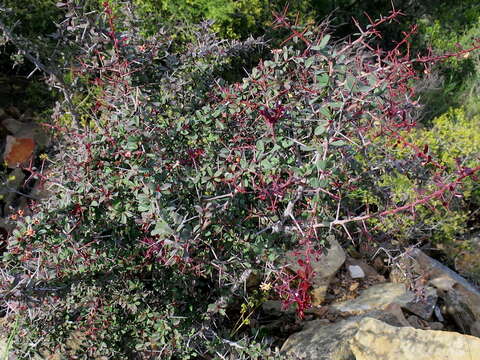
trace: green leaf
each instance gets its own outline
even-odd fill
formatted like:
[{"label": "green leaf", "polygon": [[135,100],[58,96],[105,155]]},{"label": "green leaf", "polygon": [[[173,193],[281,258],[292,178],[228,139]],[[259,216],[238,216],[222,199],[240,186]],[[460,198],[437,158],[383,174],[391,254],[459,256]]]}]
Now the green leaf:
[{"label": "green leaf", "polygon": [[152,230],[151,235],[153,236],[157,235],[166,236],[170,235],[172,232],[172,230],[164,220],[159,220],[156,224],[154,229]]},{"label": "green leaf", "polygon": [[328,82],[329,82],[329,78],[328,74],[322,74],[318,76],[317,77],[317,83],[320,88],[327,86]]},{"label": "green leaf", "polygon": [[264,152],[265,148],[264,145],[264,141],[260,139],[260,140],[257,141],[256,146],[257,150],[260,152]]},{"label": "green leaf", "polygon": [[328,105],[333,108],[341,108],[343,106],[343,102],[331,102],[333,103],[329,103]]},{"label": "green leaf", "polygon": [[347,76],[346,82],[346,86],[347,90],[353,91],[356,83],[358,81],[352,76]]},{"label": "green leaf", "polygon": [[326,169],[327,168],[328,162],[327,160],[319,160],[316,162],[316,166],[318,171],[322,171]]},{"label": "green leaf", "polygon": [[323,50],[326,46],[327,45],[329,40],[331,36],[329,34],[325,34],[327,35],[324,35],[321,41],[318,45],[312,47],[311,49],[317,51]]},{"label": "green leaf", "polygon": [[328,127],[326,123],[323,123],[315,128],[314,134],[318,136],[324,134],[326,132],[327,128]]},{"label": "green leaf", "polygon": [[315,56],[313,56],[309,58],[305,61],[305,67],[308,68],[315,62]]}]

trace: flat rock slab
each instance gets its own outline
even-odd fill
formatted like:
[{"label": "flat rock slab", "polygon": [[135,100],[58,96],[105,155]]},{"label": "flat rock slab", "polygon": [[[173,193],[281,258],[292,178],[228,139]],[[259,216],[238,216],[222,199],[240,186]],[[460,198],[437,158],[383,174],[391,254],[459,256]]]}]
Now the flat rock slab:
[{"label": "flat rock slab", "polygon": [[480,339],[475,337],[458,333],[434,330],[422,330],[407,326],[399,326],[390,318],[388,313],[374,312],[361,316],[357,316],[332,324],[326,324],[321,320],[310,321],[301,332],[291,335],[283,345],[282,350],[288,359],[303,360],[478,360],[480,352]]},{"label": "flat rock slab", "polygon": [[[285,354],[287,359],[304,360],[354,360],[353,354],[350,348],[350,341],[358,331],[360,322],[366,315],[361,316],[354,316],[336,323],[330,324],[325,324],[323,320],[315,320],[307,322],[303,330],[290,336],[282,347],[281,351]],[[393,314],[384,312],[376,311],[368,314],[368,316],[380,319],[394,325],[401,325]]]},{"label": "flat rock slab", "polygon": [[355,299],[333,304],[331,305],[332,309],[341,312],[346,312],[356,314],[360,314],[375,310],[381,310],[386,308],[392,304],[397,304],[403,307],[408,304],[414,301],[415,297],[413,293],[407,291],[405,284],[395,283],[384,283],[380,284],[377,284],[365,290]]},{"label": "flat rock slab", "polygon": [[349,347],[357,360],[474,360],[480,358],[480,339],[475,337],[452,332],[428,330],[421,330],[408,327],[395,327],[373,318],[365,318],[360,321],[358,330],[349,343]]}]

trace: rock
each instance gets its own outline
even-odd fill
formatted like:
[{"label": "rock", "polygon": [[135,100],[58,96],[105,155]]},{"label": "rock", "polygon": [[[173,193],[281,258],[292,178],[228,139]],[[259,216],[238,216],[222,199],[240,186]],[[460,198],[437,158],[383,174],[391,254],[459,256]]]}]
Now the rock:
[{"label": "rock", "polygon": [[365,274],[363,270],[360,266],[356,265],[349,265],[347,268],[352,279],[357,279],[366,277],[365,276]]},{"label": "rock", "polygon": [[26,125],[26,124],[22,122],[12,118],[5,118],[1,123],[4,128],[14,136],[20,132]]},{"label": "rock", "polygon": [[467,334],[471,334],[476,336],[480,336],[480,333],[477,332],[474,325],[476,322],[475,316],[469,308],[461,299],[453,289],[448,291],[441,291],[439,292],[444,303],[442,310],[443,313],[451,317],[461,332]]},{"label": "rock", "polygon": [[384,282],[385,281],[385,277],[384,276],[379,274],[374,268],[363,261],[358,259],[356,259],[349,257],[346,261],[347,266],[357,266],[361,268],[367,278],[380,281],[380,282]]},{"label": "rock", "polygon": [[[329,242],[329,246],[324,253],[317,258],[315,256],[311,256],[311,265],[315,274],[313,280],[311,296],[312,294],[312,305],[317,306],[323,302],[329,285],[333,277],[345,261],[346,257],[344,250],[333,236],[328,237]],[[298,263],[298,253],[302,251],[302,249],[299,250],[287,252],[283,261],[288,268],[295,272],[302,269]]]},{"label": "rock", "polygon": [[410,326],[416,329],[421,329],[425,330],[430,329],[429,324],[428,322],[415,315],[412,315],[408,317],[407,320]]},{"label": "rock", "polygon": [[[416,273],[423,274],[428,278],[430,284],[437,288],[439,297],[443,300],[449,309],[448,313],[456,317],[458,321],[463,323],[462,327],[466,329],[473,329],[473,322],[480,320],[480,291],[461,276],[452,270],[427,255],[418,249],[414,249],[407,254],[413,261]],[[471,321],[467,325],[465,321]]]},{"label": "rock", "polygon": [[444,327],[444,325],[440,322],[429,322],[429,326],[430,330],[442,330]]},{"label": "rock", "polygon": [[285,354],[287,359],[309,360],[313,359],[318,360],[350,360],[352,354],[347,340],[354,335],[358,327],[358,321],[350,319],[326,326],[321,320],[315,320],[308,323],[303,330],[290,336],[284,344],[281,349]]},{"label": "rock", "polygon": [[[399,326],[410,326],[410,324],[405,317],[401,307],[399,304],[393,303],[385,308],[383,312],[390,314],[394,316],[397,322],[395,324]],[[393,324],[392,320],[389,322]]]},{"label": "rock", "polygon": [[428,330],[442,330],[445,328],[444,327],[443,323],[439,322],[429,322],[422,319],[414,315],[410,315],[408,319],[409,324],[413,327],[417,329]]},{"label": "rock", "polygon": [[424,293],[422,297],[414,300],[404,305],[403,308],[425,320],[430,319],[433,313],[438,298],[436,289],[432,287],[427,287],[424,289]]},{"label": "rock", "polygon": [[467,335],[463,335],[453,332],[426,330],[415,329],[411,327],[395,327],[373,318],[364,318],[359,323],[359,327],[349,343],[349,347],[354,355],[351,359],[362,360],[469,360],[477,359],[480,352],[480,339]]},{"label": "rock", "polygon": [[40,148],[44,148],[50,144],[50,140],[45,132],[39,125],[32,121],[28,122],[23,122],[12,118],[8,118],[1,121],[2,126],[13,136],[17,138],[29,138],[33,139]]},{"label": "rock", "polygon": [[[287,359],[304,360],[352,360],[354,359],[349,342],[358,330],[360,321],[366,316],[355,316],[333,324],[326,324],[321,320],[316,320],[307,322],[303,330],[290,336],[283,345],[281,351],[285,353]],[[371,317],[378,318],[394,325],[398,324],[396,318],[390,314],[378,311],[367,314]]]},{"label": "rock", "polygon": [[18,138],[8,135],[6,138],[6,144],[3,158],[9,168],[15,168],[25,163],[30,160],[33,154],[35,147],[35,141],[31,138]]},{"label": "rock", "polygon": [[376,284],[365,290],[355,299],[330,305],[335,310],[341,312],[345,312],[357,314],[365,313],[374,310],[381,310],[386,308],[392,304],[397,304],[403,307],[407,304],[414,301],[415,297],[413,293],[409,292],[404,284],[392,283],[384,283],[380,284]]},{"label": "rock", "polygon": [[471,334],[475,336],[480,337],[480,321],[476,320],[472,325],[471,323]]}]

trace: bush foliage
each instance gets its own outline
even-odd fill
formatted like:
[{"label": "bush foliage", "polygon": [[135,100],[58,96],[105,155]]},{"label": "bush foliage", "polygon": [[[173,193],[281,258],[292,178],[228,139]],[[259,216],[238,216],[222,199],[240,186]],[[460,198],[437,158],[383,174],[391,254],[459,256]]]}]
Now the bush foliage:
[{"label": "bush foliage", "polygon": [[[40,202],[30,204],[31,213],[14,215],[19,224],[11,236],[3,259],[8,280],[1,284],[7,306],[17,312],[20,328],[14,343],[16,353],[22,357],[58,352],[70,357],[130,359],[244,358],[277,359],[274,334],[250,324],[250,317],[262,316],[256,309],[267,299],[280,299],[286,307],[294,303],[301,318],[310,304],[311,260],[322,251],[328,236],[343,239],[373,235],[379,228],[368,229],[364,222],[373,220],[383,224],[391,217],[415,223],[415,209],[436,201],[445,206],[460,192],[460,186],[479,170],[477,163],[442,163],[442,145],[452,140],[450,134],[431,140],[428,131],[407,137],[414,131],[418,105],[411,82],[419,77],[414,68],[434,61],[430,58],[410,59],[405,40],[385,50],[371,46],[381,26],[399,17],[397,10],[371,24],[350,41],[333,41],[325,24],[305,27],[279,12],[274,27],[289,34],[280,48],[272,49],[269,58],[259,62],[236,83],[229,74],[245,58],[258,56],[266,45],[260,38],[237,41],[219,40],[207,24],[187,28],[163,28],[154,34],[136,31],[142,25],[131,8],[113,8],[106,2],[103,14],[82,9],[80,2],[71,1],[61,4],[69,21],[61,22],[57,33],[63,52],[48,55],[50,81],[64,91],[53,113],[51,128],[57,147],[43,158],[41,166],[28,170],[51,195]],[[389,174],[400,172],[410,193],[404,198],[387,186]],[[299,270],[294,272],[284,269],[281,256],[289,249],[297,250]],[[396,148],[395,142],[416,150],[411,157]],[[431,150],[414,144],[432,140]],[[396,228],[383,227],[390,237],[396,235]],[[458,120],[459,132],[470,125]],[[445,120],[437,120],[440,133]],[[178,32],[190,35],[179,39]]]}]

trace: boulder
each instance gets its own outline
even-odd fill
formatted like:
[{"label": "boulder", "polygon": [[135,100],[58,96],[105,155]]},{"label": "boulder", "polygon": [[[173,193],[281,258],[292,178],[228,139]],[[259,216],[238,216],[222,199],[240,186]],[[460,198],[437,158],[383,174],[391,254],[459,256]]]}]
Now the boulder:
[{"label": "boulder", "polygon": [[475,337],[452,332],[415,329],[411,327],[395,327],[373,318],[364,318],[359,323],[358,329],[352,337],[349,343],[349,348],[352,352],[355,360],[469,360],[478,359],[480,352],[480,339]]},{"label": "boulder", "polygon": [[[324,320],[314,320],[306,323],[303,330],[290,336],[283,345],[281,351],[285,354],[287,359],[304,360],[353,360],[355,359],[350,348],[350,341],[354,336],[358,330],[360,321],[366,316],[354,316],[336,323],[326,325]],[[381,319],[395,325],[399,325],[394,315],[382,312],[371,312],[368,316]]]},{"label": "boulder", "polygon": [[374,312],[361,316],[355,316],[333,324],[326,324],[321,320],[317,320],[307,323],[303,330],[290,336],[284,344],[281,349],[288,359],[305,360],[459,360],[470,360],[477,359],[480,352],[480,339],[475,337],[454,332],[415,329],[409,326],[401,326],[387,313]]}]

